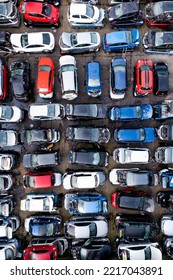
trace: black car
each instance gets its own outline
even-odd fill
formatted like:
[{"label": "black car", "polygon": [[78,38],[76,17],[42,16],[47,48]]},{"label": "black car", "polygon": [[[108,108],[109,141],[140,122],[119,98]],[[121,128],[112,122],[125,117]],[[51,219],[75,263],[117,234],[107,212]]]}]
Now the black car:
[{"label": "black car", "polygon": [[143,48],[145,53],[154,54],[166,54],[173,55],[173,32],[169,31],[148,31],[143,37]]},{"label": "black car", "polygon": [[161,191],[157,193],[157,202],[161,207],[169,209],[171,211],[173,211],[173,191]]},{"label": "black car", "polygon": [[28,100],[30,96],[30,65],[28,61],[24,60],[16,60],[18,61],[14,61],[10,66],[10,80],[12,88],[13,93],[16,99],[20,101],[28,101]]},{"label": "black car", "polygon": [[68,153],[68,159],[69,163],[76,164],[82,164],[92,166],[98,166],[103,167],[108,165],[109,154],[106,152],[96,150],[92,150],[82,149],[80,150],[70,150]]},{"label": "black car", "polygon": [[6,31],[0,31],[0,53],[10,53],[12,52],[12,48],[10,42],[10,34],[11,36],[10,32]]},{"label": "black car", "polygon": [[122,213],[124,214],[118,214],[115,219],[116,230],[117,232],[117,237],[116,241],[122,241],[120,242],[128,241],[132,241],[141,240],[146,241],[151,239],[149,238],[156,238],[160,231],[158,223],[154,221],[151,221],[147,215],[134,215],[126,214]]},{"label": "black car", "polygon": [[106,117],[106,112],[107,110],[106,105],[102,104],[67,104],[65,108],[66,115],[67,119],[76,119],[80,118],[85,119],[101,119]]},{"label": "black car", "polygon": [[25,144],[26,143],[30,144],[33,143],[55,143],[59,141],[60,139],[60,134],[59,130],[57,130],[49,128],[44,128],[46,129],[25,129],[21,131],[21,136],[20,134],[21,140],[21,142]]},{"label": "black car", "polygon": [[167,64],[163,62],[159,62],[154,64],[154,94],[157,95],[164,95],[168,94],[169,88],[169,73]]},{"label": "black car", "polygon": [[167,237],[169,238],[165,238],[163,246],[164,251],[166,251],[167,255],[172,258],[173,258],[173,237]]},{"label": "black car", "polygon": [[71,254],[72,252],[73,259],[78,260],[106,260],[110,259],[112,252],[110,242],[108,238],[98,238],[100,239],[95,238],[93,239],[91,238],[86,241],[84,240],[73,240],[72,243]]},{"label": "black car", "polygon": [[27,168],[31,169],[45,167],[53,167],[59,164],[60,164],[60,156],[59,152],[46,152],[42,153],[37,152],[39,153],[29,153],[24,155],[23,158],[23,165]]},{"label": "black car", "polygon": [[81,141],[97,143],[102,144],[108,143],[108,142],[110,139],[110,132],[108,128],[101,127],[87,126],[71,126],[66,129],[66,137],[68,140]]},{"label": "black car", "polygon": [[114,5],[107,10],[107,17],[110,23],[111,27],[111,28],[120,27],[135,27],[140,26],[143,24],[144,20],[143,15],[141,10],[139,10],[139,4],[136,2],[121,2],[123,3],[118,3]]}]

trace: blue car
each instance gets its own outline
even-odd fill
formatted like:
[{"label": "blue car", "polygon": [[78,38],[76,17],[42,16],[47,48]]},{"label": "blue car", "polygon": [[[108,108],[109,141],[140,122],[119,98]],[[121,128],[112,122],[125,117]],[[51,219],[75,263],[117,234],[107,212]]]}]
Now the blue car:
[{"label": "blue car", "polygon": [[114,140],[118,142],[119,143],[140,143],[147,143],[154,142],[156,138],[156,133],[154,128],[150,127],[144,127],[140,128],[123,128],[115,129],[114,132]]},{"label": "blue car", "polygon": [[124,98],[127,91],[127,63],[125,59],[123,58],[116,58],[116,57],[112,59],[110,66],[110,98],[114,100],[115,99],[122,99]]},{"label": "blue car", "polygon": [[133,30],[116,31],[108,33],[103,36],[103,48],[105,52],[116,52],[114,51],[120,52],[125,49],[128,51],[133,51],[134,48],[139,46],[140,42],[140,35],[138,29],[131,29]]},{"label": "blue car", "polygon": [[87,192],[85,193],[69,193],[65,195],[64,204],[65,209],[69,211],[69,213],[73,215],[83,214],[106,214],[108,211],[108,205],[107,198],[104,196],[96,192],[92,193]]},{"label": "blue car", "polygon": [[163,188],[173,188],[173,170],[169,169],[164,169],[159,172],[160,180],[161,184]]},{"label": "blue car", "polygon": [[96,61],[91,61],[93,62],[88,62],[86,65],[86,87],[87,93],[89,96],[96,97],[100,96],[102,92],[101,72],[101,65],[100,63]]},{"label": "blue car", "polygon": [[113,121],[123,122],[124,121],[134,121],[147,120],[152,118],[153,112],[152,106],[149,104],[144,104],[140,105],[136,105],[117,107],[113,107],[109,110],[108,114],[110,119]]}]

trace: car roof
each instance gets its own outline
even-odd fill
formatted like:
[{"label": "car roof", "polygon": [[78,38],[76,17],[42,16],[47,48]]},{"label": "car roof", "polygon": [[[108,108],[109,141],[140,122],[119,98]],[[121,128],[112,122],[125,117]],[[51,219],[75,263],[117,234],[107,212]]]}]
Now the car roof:
[{"label": "car roof", "polygon": [[70,7],[70,14],[73,15],[77,15],[75,14],[80,15],[85,15],[86,13],[87,4],[79,3],[81,4],[75,3],[71,3],[69,9]]},{"label": "car roof", "polygon": [[131,196],[127,194],[122,194],[124,195],[120,195],[120,199],[119,204],[120,207],[125,208],[138,209],[142,197],[138,196]]},{"label": "car roof", "polygon": [[141,185],[141,184],[146,185],[150,184],[149,183],[149,179],[148,174],[147,172],[143,173],[131,172],[127,172],[126,178],[126,182],[128,186]]},{"label": "car roof", "polygon": [[132,129],[128,128],[130,129],[120,129],[119,132],[120,138],[119,136],[120,141],[121,139],[130,140],[128,141],[133,140],[140,140],[141,132],[142,129],[138,128],[140,129]]},{"label": "car roof", "polygon": [[114,31],[116,32],[111,32],[106,34],[105,37],[106,35],[106,44],[110,45],[114,44],[123,43],[127,43],[127,44],[129,43],[127,38],[127,34],[131,34],[131,31]]},{"label": "car roof", "polygon": [[98,79],[100,76],[100,63],[96,61],[90,61],[92,62],[88,62],[86,66],[87,68],[89,78],[96,79]]},{"label": "car roof", "polygon": [[157,3],[153,3],[153,12],[155,16],[158,16],[162,14],[162,13],[173,12],[173,2],[171,1],[160,1]]},{"label": "car roof", "polygon": [[35,188],[42,188],[46,187],[45,188],[52,185],[51,182],[51,175],[44,175],[40,176],[31,176],[34,177],[35,184]]},{"label": "car roof", "polygon": [[73,106],[73,115],[80,116],[90,116],[97,117],[97,111],[98,113],[97,105],[95,104],[77,104]]},{"label": "car roof", "polygon": [[92,128],[82,127],[79,127],[75,128],[75,138],[79,139],[90,140],[96,140],[97,142],[99,135],[99,129],[97,128]]},{"label": "car roof", "polygon": [[137,118],[138,116],[138,112],[137,114],[138,110],[137,112],[137,107],[142,108],[139,106],[123,106],[125,107],[120,107],[119,109],[120,113],[120,117],[123,118],[127,118],[131,117],[132,118]]},{"label": "car roof", "polygon": [[166,32],[155,32],[155,46],[157,47],[168,44],[173,44],[173,32],[168,32],[164,31]]}]

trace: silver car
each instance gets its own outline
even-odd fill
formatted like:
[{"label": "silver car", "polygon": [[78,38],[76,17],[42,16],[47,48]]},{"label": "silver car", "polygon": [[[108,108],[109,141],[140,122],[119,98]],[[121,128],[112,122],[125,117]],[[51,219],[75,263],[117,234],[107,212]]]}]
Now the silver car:
[{"label": "silver car", "polygon": [[166,164],[172,164],[173,162],[173,146],[168,146],[166,147],[161,147],[157,148],[157,150],[155,152],[155,158],[156,162]]},{"label": "silver car", "polygon": [[15,2],[11,0],[7,0],[9,1],[1,1],[0,4],[0,27],[19,27],[20,23],[20,16]]},{"label": "silver car", "polygon": [[93,52],[98,51],[100,46],[101,40],[100,36],[98,32],[90,31],[92,32],[76,32],[72,33],[68,32],[63,32],[60,37],[59,40],[59,45],[61,54],[70,53],[78,53]]},{"label": "silver car", "polygon": [[72,3],[68,8],[67,12],[67,16],[69,24],[72,28],[99,28],[104,27],[105,23],[105,13],[104,9],[96,7],[95,5],[85,4],[80,4]]}]

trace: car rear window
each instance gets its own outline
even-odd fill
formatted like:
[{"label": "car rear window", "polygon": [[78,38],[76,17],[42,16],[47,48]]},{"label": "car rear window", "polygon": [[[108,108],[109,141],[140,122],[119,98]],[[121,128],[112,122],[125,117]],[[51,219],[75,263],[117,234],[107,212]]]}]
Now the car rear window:
[{"label": "car rear window", "polygon": [[50,43],[50,37],[48,33],[44,33],[43,36],[43,44],[49,45]]}]

